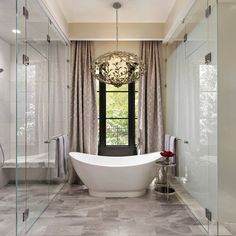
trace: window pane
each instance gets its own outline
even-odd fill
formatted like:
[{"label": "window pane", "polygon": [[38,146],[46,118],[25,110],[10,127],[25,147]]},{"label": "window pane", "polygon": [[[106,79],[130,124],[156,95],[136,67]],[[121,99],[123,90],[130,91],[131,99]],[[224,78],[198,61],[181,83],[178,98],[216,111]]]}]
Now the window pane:
[{"label": "window pane", "polygon": [[107,119],[106,122],[106,144],[109,145],[128,145],[128,119]]},{"label": "window pane", "polygon": [[96,80],[96,90],[99,91],[99,80]]},{"label": "window pane", "polygon": [[128,91],[128,85],[127,84],[123,85],[122,86],[118,88],[112,85],[108,84],[106,86],[106,91]]},{"label": "window pane", "polygon": [[100,119],[98,119],[98,124],[97,122],[98,127],[97,138],[98,143],[100,143],[100,127],[99,129],[100,125]]},{"label": "window pane", "polygon": [[139,81],[136,81],[135,84],[135,91],[139,91]]},{"label": "window pane", "polygon": [[139,136],[138,138],[139,133],[138,120],[139,119],[135,119],[135,144],[138,144],[138,140]]},{"label": "window pane", "polygon": [[109,118],[128,118],[128,92],[126,93],[121,93],[117,92],[119,93],[106,93],[106,117]]},{"label": "window pane", "polygon": [[100,99],[99,92],[97,92],[96,101],[97,108],[97,112],[98,116],[100,116],[99,109],[99,103]]}]

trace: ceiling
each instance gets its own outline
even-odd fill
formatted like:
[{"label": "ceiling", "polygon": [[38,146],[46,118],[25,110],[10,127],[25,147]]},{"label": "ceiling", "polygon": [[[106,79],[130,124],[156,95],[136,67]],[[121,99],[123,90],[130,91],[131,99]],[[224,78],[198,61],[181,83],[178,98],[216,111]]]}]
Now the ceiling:
[{"label": "ceiling", "polygon": [[[56,29],[52,23],[49,27],[49,22],[48,18],[37,1],[36,0],[27,2],[27,8],[29,9],[30,15],[26,25],[23,15],[20,14],[16,23],[16,1],[12,0],[2,1],[0,0],[0,39],[1,39],[13,45],[16,43],[16,35],[19,43],[24,43],[25,41],[26,26],[27,28],[27,41],[31,42],[31,44],[38,42],[41,43],[44,41],[46,42],[46,35],[50,33],[51,40],[56,41],[62,41],[62,40]],[[24,1],[18,1],[17,7],[19,12],[24,7]],[[16,29],[17,29],[21,32],[17,35],[11,31]]]},{"label": "ceiling", "polygon": [[[108,23],[115,22],[115,10],[111,7],[115,0],[55,0],[59,2],[58,3],[66,19],[70,23]],[[119,11],[119,22],[126,23],[165,23],[170,12],[176,1],[177,0],[120,0],[122,7]]]},{"label": "ceiling", "polygon": [[1,8],[0,17],[0,38],[8,42],[13,43],[14,43],[16,39],[16,35],[11,32],[14,29],[16,29],[16,19],[15,15],[16,9],[15,5],[16,5],[14,0],[10,0],[6,1],[0,1],[0,10]]}]

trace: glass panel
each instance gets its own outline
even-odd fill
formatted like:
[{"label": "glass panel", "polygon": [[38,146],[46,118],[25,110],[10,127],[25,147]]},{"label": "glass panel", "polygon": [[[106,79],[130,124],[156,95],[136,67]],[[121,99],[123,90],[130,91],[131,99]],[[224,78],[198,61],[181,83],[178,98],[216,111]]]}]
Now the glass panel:
[{"label": "glass panel", "polygon": [[205,56],[208,52],[207,44],[205,43],[196,51],[186,58],[187,62],[187,66],[188,70],[187,73],[189,81],[189,87],[192,88],[189,92],[191,111],[188,119],[190,123],[188,129],[189,131],[188,140],[190,140],[188,146],[190,148],[185,150],[185,154],[187,162],[186,163],[188,166],[188,170],[186,174],[188,177],[185,186],[189,192],[197,201],[200,204],[199,209],[199,213],[198,217],[203,226],[208,230],[208,221],[205,215],[205,207],[208,206],[209,196],[209,191],[208,180],[209,176],[208,169],[208,126],[205,114],[205,111],[209,109],[206,102],[202,100],[205,95],[203,86],[206,80],[206,74],[204,63]]},{"label": "glass panel", "polygon": [[[65,43],[61,38],[58,32],[52,23],[49,27],[49,33],[51,40],[49,47],[49,136],[50,138],[54,136],[63,135],[67,138],[67,90],[67,54],[67,47]],[[54,141],[49,144],[49,167],[50,175],[49,198],[50,200],[53,199],[58,192],[64,185],[64,179],[56,177],[56,166],[55,162],[56,156],[56,142]]]},{"label": "glass panel", "polygon": [[39,4],[38,0],[26,0],[26,6],[29,12],[29,16],[26,22],[26,49],[25,53],[29,58],[29,64],[26,68],[26,91],[25,123],[26,129],[26,154],[26,172],[25,176],[26,180],[26,191],[27,195],[26,204],[26,210],[29,209],[29,216],[26,222],[26,229],[27,231],[38,218],[48,205],[49,195],[49,159],[48,146],[45,142],[49,137],[49,98],[48,53],[48,44],[47,40],[49,21],[46,15]]},{"label": "glass panel", "polygon": [[[23,64],[22,59],[22,55],[26,54],[25,39],[25,34],[26,30],[25,19],[22,13],[22,9],[25,4],[25,0],[17,0],[17,24],[16,45],[13,46],[16,47],[17,64],[17,68],[12,62],[12,72],[16,68],[16,72],[13,72],[12,79],[11,101],[11,109],[13,115],[16,108],[17,112],[16,116],[12,115],[12,129],[11,127],[12,144],[11,151],[15,146],[17,150],[15,155],[11,155],[16,159],[16,168],[18,169],[13,170],[15,177],[17,189],[16,188],[17,196],[17,200],[16,202],[17,210],[16,214],[17,218],[16,230],[18,235],[24,234],[25,230],[25,224],[22,220],[22,214],[26,208],[26,199],[27,195],[26,190],[26,181],[25,177],[26,169],[26,148],[25,150],[26,142],[26,123],[25,119],[26,103],[26,89],[27,85],[25,76],[26,74],[26,68]],[[14,95],[14,89],[17,92]],[[15,62],[15,58],[11,59]]]},{"label": "glass panel", "polygon": [[123,86],[116,88],[118,87],[112,86],[114,85],[107,84],[106,87],[106,91],[128,91],[128,84],[122,85]]},{"label": "glass panel", "polygon": [[48,17],[42,9],[38,1],[36,0],[27,0],[27,8],[29,12],[29,17],[27,21],[27,42],[38,51],[38,52],[47,57],[48,55],[48,45],[47,40],[48,30],[49,24],[48,26],[49,21]]},{"label": "glass panel", "polygon": [[[11,31],[16,29],[16,4],[15,0],[9,0],[7,1],[0,1],[0,235],[16,235],[16,199],[15,169],[16,167],[16,96],[16,75],[15,71],[16,65],[16,34]],[[18,206],[19,210],[24,209],[22,206]],[[10,164],[12,169],[8,169]]]},{"label": "glass panel", "polygon": [[27,66],[27,71],[26,100],[25,126],[26,128],[26,175],[27,199],[27,205],[26,207],[30,213],[26,223],[26,229],[29,229],[42,212],[47,207],[48,201],[48,176],[49,172],[48,165],[48,145],[44,143],[48,138],[48,106],[49,102],[48,97],[48,60],[39,53],[34,48],[27,44],[27,54],[30,59],[30,65]]},{"label": "glass panel", "polygon": [[217,142],[219,142],[217,131],[217,121],[218,117],[217,110],[217,92],[218,88],[217,81],[217,35],[217,16],[218,8],[217,10],[216,0],[209,0],[207,5],[211,5],[211,15],[208,19],[208,51],[211,52],[212,58],[212,62],[208,66],[206,74],[207,74],[207,80],[205,80],[205,86],[202,86],[207,95],[206,95],[208,102],[207,101],[208,113],[207,117],[208,127],[208,151],[209,161],[208,165],[209,179],[208,178],[209,194],[208,208],[212,212],[212,216],[213,220],[209,230],[212,232],[216,232],[216,221],[218,218],[218,208],[217,210],[218,202],[217,204],[218,199],[217,194],[218,194],[217,185],[217,171],[218,167],[217,148]]},{"label": "glass panel", "polygon": [[[173,44],[168,46],[167,75],[167,132],[181,139],[178,143],[178,177],[175,179],[180,183],[177,187],[181,191],[180,195],[188,205],[205,229],[209,232],[210,226],[209,221],[206,217],[205,212],[205,208],[209,209],[212,214],[213,219],[212,224],[217,217],[216,209],[217,195],[216,187],[217,177],[217,159],[216,155],[217,131],[217,70],[216,66],[217,62],[216,43],[217,38],[216,25],[217,20],[216,16],[217,8],[214,1],[199,0],[196,1],[186,17],[183,25],[177,35],[172,39]],[[205,16],[206,10],[210,3],[212,5],[210,17]],[[211,52],[211,60],[207,65],[205,62],[205,56]],[[187,32],[187,41],[183,42],[183,35]]]},{"label": "glass panel", "polygon": [[106,144],[109,145],[128,145],[128,119],[107,119],[106,122]]},{"label": "glass panel", "polygon": [[208,18],[205,17],[205,11],[207,7],[207,0],[199,0],[197,1],[196,1],[193,7],[187,16],[185,20],[185,30],[187,34],[187,40],[185,44],[186,46],[186,56],[188,56],[193,52],[196,50],[204,43],[208,40]]},{"label": "glass panel", "polygon": [[128,93],[121,92],[117,92],[115,93],[106,93],[106,117],[109,118],[128,118]]}]

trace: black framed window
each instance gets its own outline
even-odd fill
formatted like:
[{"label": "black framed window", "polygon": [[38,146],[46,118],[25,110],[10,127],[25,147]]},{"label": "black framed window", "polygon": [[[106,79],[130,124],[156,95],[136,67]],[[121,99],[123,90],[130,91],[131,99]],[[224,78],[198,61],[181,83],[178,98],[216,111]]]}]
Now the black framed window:
[{"label": "black framed window", "polygon": [[137,102],[137,91],[135,91],[135,82],[128,85],[124,85],[118,88],[104,83],[98,82],[97,85],[97,95],[99,107],[98,106],[99,114],[99,155],[121,156],[126,155],[133,155],[137,154],[135,140],[135,131],[137,116],[136,118],[137,108],[136,110]]}]

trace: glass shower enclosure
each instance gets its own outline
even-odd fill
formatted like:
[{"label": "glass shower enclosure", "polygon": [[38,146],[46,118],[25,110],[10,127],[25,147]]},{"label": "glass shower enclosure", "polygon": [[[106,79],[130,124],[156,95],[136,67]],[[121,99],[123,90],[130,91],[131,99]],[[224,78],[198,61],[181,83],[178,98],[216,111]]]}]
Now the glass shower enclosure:
[{"label": "glass shower enclosure", "polygon": [[62,136],[67,137],[68,127],[67,117],[68,113],[68,65],[69,52],[68,47],[69,43],[54,20],[49,14],[42,1],[34,0],[9,0],[0,2],[0,106],[1,110],[0,119],[0,235],[24,235],[32,226],[46,208],[50,202],[64,185],[65,179],[57,177],[56,168],[56,138]]},{"label": "glass shower enclosure", "polygon": [[[16,96],[17,102],[17,119],[16,123],[17,139],[17,166],[18,164],[17,186],[19,191],[23,191],[25,195],[25,201],[23,206],[19,205],[17,213],[20,217],[23,213],[23,220],[18,220],[18,228],[24,227],[27,232],[33,224],[45,209],[50,201],[61,188],[64,182],[64,179],[58,179],[56,175],[55,146],[57,137],[63,136],[67,136],[67,103],[68,65],[67,61],[68,57],[68,48],[67,44],[58,31],[53,22],[45,12],[40,1],[34,0],[18,0],[17,5],[18,9],[17,29],[22,32],[21,37],[18,37],[17,60],[17,92]],[[22,169],[20,166],[22,160]]]},{"label": "glass shower enclosure", "polygon": [[178,173],[176,177],[177,181],[180,185],[179,194],[190,208],[208,234],[217,234],[218,205],[217,190],[217,170],[218,166],[217,155],[217,79],[217,1],[211,0],[199,0],[194,3],[185,17],[181,25],[174,35],[168,48],[168,59],[167,64],[168,72],[167,81],[170,85],[168,89],[168,111],[169,109],[168,131],[178,137]]},{"label": "glass shower enclosure", "polygon": [[213,235],[236,235],[236,187],[235,182],[236,174],[235,169],[236,165],[235,152],[236,128],[235,102],[236,98],[235,87],[236,63],[235,58],[236,48],[235,44],[236,32],[234,25],[236,20],[236,2],[232,0],[227,1],[221,0],[195,0],[186,15],[168,43],[167,48],[167,118],[167,132],[178,137],[177,146],[177,174],[174,184],[179,195],[191,210],[208,234]]}]

